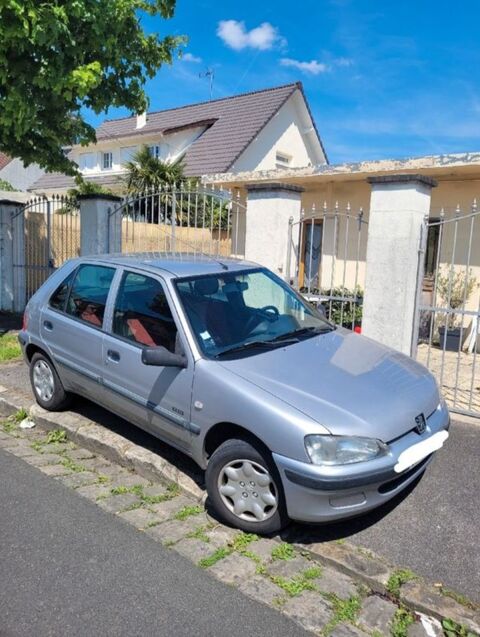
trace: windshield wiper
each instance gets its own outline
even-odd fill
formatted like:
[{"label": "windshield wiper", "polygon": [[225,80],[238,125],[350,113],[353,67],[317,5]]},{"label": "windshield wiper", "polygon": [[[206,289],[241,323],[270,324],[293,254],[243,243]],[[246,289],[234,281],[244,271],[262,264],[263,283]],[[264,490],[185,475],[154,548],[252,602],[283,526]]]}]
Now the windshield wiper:
[{"label": "windshield wiper", "polygon": [[327,333],[336,329],[332,326],[320,327],[309,326],[311,327],[300,328],[277,336],[268,342],[280,342],[284,340],[284,339],[288,340],[301,335],[308,334],[317,335]]},{"label": "windshield wiper", "polygon": [[[250,349],[254,349],[259,347],[263,347],[267,349],[275,349],[279,348],[280,344],[273,339],[268,341],[260,340],[250,341],[246,343],[223,350],[214,356],[216,358],[224,354],[228,354],[246,350]],[[289,338],[287,342],[293,343],[298,342],[298,339],[293,338]],[[281,345],[286,344],[282,339]]]}]

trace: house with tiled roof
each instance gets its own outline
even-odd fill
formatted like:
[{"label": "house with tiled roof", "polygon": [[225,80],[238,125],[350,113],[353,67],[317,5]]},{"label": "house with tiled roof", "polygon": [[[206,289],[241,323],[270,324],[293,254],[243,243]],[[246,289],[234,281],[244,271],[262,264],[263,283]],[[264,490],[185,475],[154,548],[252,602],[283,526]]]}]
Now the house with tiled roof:
[{"label": "house with tiled roof", "polygon": [[25,167],[20,159],[11,157],[0,151],[0,179],[11,185],[15,190],[22,191],[28,190],[44,173],[45,171],[35,164]]},{"label": "house with tiled roof", "polygon": [[[183,156],[186,176],[199,176],[205,174],[302,167],[327,163],[327,158],[300,82],[282,86],[136,116],[104,121],[96,131],[97,143],[89,146],[74,146],[69,155],[78,165],[85,179],[117,191],[122,191],[125,165],[143,145],[147,145],[154,156],[165,161],[173,161]],[[74,178],[58,173],[45,173],[29,189],[38,193],[58,193],[74,186]]]}]

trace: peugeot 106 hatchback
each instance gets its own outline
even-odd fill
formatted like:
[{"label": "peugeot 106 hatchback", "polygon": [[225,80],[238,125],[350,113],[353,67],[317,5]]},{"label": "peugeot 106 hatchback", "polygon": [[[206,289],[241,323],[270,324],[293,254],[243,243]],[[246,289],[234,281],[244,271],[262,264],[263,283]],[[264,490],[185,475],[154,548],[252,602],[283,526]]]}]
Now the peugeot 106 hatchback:
[{"label": "peugeot 106 hatchback", "polygon": [[37,402],[47,410],[64,410],[73,394],[83,395],[191,456],[206,472],[207,491],[215,510],[227,522],[249,532],[266,533],[276,532],[291,519],[312,522],[333,521],[361,514],[388,501],[419,476],[448,437],[449,414],[432,375],[417,362],[372,340],[333,325],[283,281],[267,269],[245,261],[182,255],[114,255],[71,260],[54,273],[29,301],[19,338],[30,369],[31,383]]}]

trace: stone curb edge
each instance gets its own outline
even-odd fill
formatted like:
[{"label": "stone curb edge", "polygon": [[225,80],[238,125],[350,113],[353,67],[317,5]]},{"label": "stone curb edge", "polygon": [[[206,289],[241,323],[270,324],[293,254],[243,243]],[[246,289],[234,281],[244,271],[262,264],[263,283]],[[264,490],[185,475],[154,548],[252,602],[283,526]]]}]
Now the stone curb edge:
[{"label": "stone curb edge", "polygon": [[[138,446],[120,435],[110,431],[80,415],[69,412],[48,412],[36,404],[29,406],[24,397],[9,389],[9,398],[0,393],[0,415],[9,417],[23,407],[37,424],[45,430],[63,429],[73,442],[126,468],[134,470],[147,480],[177,483],[184,493],[199,502],[204,502],[206,498],[205,492],[193,479],[167,460],[153,452]],[[387,586],[389,579],[398,569],[370,551],[344,541],[338,542],[331,542],[310,544],[303,542],[295,542],[298,549],[307,553],[321,563],[359,580],[375,592],[389,596]],[[466,626],[470,630],[480,635],[480,613],[475,611],[444,595],[437,588],[418,578],[404,584],[401,588],[399,598],[392,597],[393,601],[402,603],[411,610],[426,614],[440,620],[448,618]]]}]

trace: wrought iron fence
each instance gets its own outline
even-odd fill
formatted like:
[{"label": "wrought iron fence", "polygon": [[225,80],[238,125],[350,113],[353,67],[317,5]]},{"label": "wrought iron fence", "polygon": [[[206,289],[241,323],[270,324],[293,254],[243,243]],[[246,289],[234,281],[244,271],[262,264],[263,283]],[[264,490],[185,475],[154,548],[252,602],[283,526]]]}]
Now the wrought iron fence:
[{"label": "wrought iron fence", "polygon": [[17,235],[14,245],[13,265],[14,269],[14,290],[18,300],[17,307],[23,306],[54,270],[70,258],[80,255],[80,217],[76,202],[68,197],[57,195],[48,198],[44,197],[36,197],[19,207],[13,219],[15,231]]},{"label": "wrought iron fence", "polygon": [[244,251],[244,241],[243,234],[245,205],[241,202],[239,194],[228,190],[200,187],[191,188],[186,185],[179,185],[143,193],[137,196],[124,199],[111,213],[119,222],[112,225],[112,232],[122,236],[113,236],[113,244],[121,246],[121,252],[177,252],[218,256],[242,256]]},{"label": "wrought iron fence", "polygon": [[480,213],[475,200],[469,211],[464,211],[458,206],[454,210],[442,209],[436,214],[434,210],[425,222],[420,253],[420,269],[418,300],[418,342],[415,353],[418,360],[423,363],[436,375],[441,389],[452,411],[480,417],[480,363],[477,359],[480,342]]},{"label": "wrought iron fence", "polygon": [[326,203],[319,210],[314,204],[308,211],[302,210],[300,220],[296,222],[291,219],[289,225],[287,261],[287,279],[311,302],[324,311],[327,318],[335,323],[353,330],[361,331],[363,295],[365,280],[365,270],[367,235],[367,224],[363,209],[353,212],[349,203],[341,210],[338,203],[330,210]]}]

